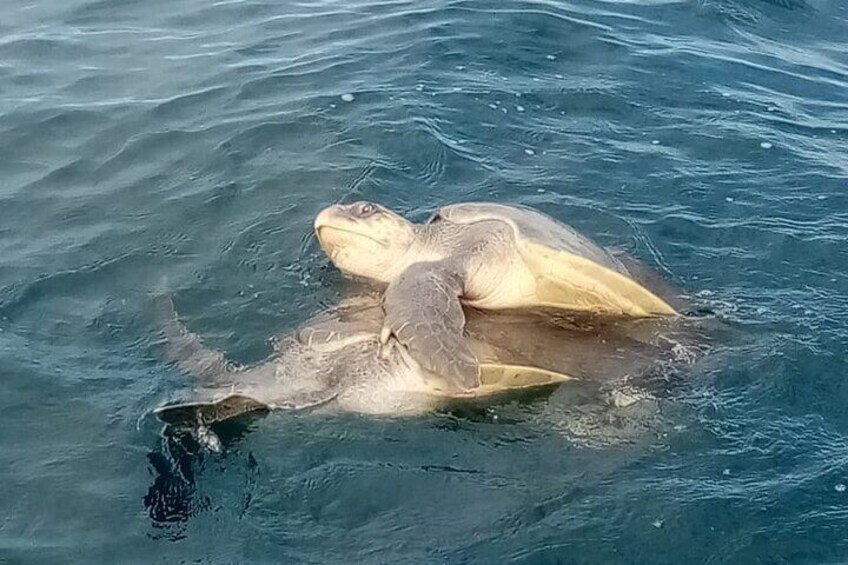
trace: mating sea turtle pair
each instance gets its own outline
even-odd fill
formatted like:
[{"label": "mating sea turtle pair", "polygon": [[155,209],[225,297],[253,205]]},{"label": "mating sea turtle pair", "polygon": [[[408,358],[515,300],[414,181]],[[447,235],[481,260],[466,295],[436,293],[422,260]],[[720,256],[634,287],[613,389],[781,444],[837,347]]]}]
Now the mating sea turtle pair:
[{"label": "mating sea turtle pair", "polygon": [[[462,204],[443,208],[425,224],[414,224],[374,203],[331,206],[319,214],[314,225],[321,244],[335,264],[348,273],[389,284],[382,297],[369,296],[347,300],[279,339],[271,359],[251,367],[237,367],[207,348],[177,321],[169,299],[160,298],[166,352],[183,369],[198,377],[200,386],[192,402],[164,406],[155,411],[165,423],[190,425],[198,438],[215,447],[207,425],[245,412],[273,408],[301,408],[332,405],[341,410],[383,414],[401,414],[426,410],[448,399],[482,397],[507,390],[552,385],[570,380],[613,381],[645,372],[662,360],[678,357],[674,308],[643,284],[645,271],[601,248],[566,226],[532,209],[491,204]],[[568,315],[545,312],[544,308],[573,311]]]},{"label": "mating sea turtle pair", "polygon": [[674,316],[677,312],[668,302],[638,282],[622,261],[569,227],[531,208],[487,203],[467,203],[443,207],[424,224],[415,224],[376,203],[360,202],[347,205],[335,205],[321,211],[314,223],[319,242],[333,263],[345,273],[388,284],[383,301],[385,316],[381,337],[383,343],[392,335],[424,369],[443,376],[458,390],[471,390],[480,384],[481,370],[479,359],[462,333],[466,322],[462,305],[488,310],[550,308],[611,316],[636,317]]},{"label": "mating sea turtle pair", "polygon": [[464,339],[481,365],[481,385],[467,392],[445,387],[442,378],[422,368],[392,337],[385,346],[379,342],[384,316],[379,295],[353,297],[309,320],[299,328],[276,339],[273,354],[264,362],[244,367],[229,362],[222,354],[206,347],[200,338],[179,323],[170,298],[162,296],[157,299],[166,356],[196,378],[190,401],[164,405],[153,411],[164,423],[189,429],[196,439],[215,452],[221,447],[209,425],[246,413],[274,409],[320,408],[380,415],[408,415],[423,412],[460,399],[483,399],[503,392],[557,385],[572,380],[613,384],[647,374],[662,362],[675,360],[674,341],[667,339],[675,330],[660,321],[602,321],[585,318],[553,318],[547,315],[488,311],[466,308]]}]

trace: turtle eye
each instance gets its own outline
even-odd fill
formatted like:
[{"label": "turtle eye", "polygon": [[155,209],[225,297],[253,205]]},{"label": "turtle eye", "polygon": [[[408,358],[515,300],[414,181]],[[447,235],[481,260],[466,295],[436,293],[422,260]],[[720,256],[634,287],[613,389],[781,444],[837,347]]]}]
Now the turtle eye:
[{"label": "turtle eye", "polygon": [[376,212],[376,207],[373,203],[362,202],[364,203],[359,203],[355,206],[354,211],[355,215],[360,218],[366,218],[372,215]]},{"label": "turtle eye", "polygon": [[437,223],[443,221],[443,218],[439,212],[437,212],[430,216],[426,223],[428,224],[432,224]]}]

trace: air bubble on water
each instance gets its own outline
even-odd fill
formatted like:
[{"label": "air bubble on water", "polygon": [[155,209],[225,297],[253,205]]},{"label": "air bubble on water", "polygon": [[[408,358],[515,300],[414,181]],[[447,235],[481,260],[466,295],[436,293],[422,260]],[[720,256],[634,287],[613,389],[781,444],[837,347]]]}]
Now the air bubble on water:
[{"label": "air bubble on water", "polygon": [[766,149],[771,149],[773,146],[773,144],[769,142],[761,142],[760,145],[761,148]]},{"label": "air bubble on water", "polygon": [[524,106],[518,105],[517,104],[516,109],[519,112],[524,112],[525,110]]},{"label": "air bubble on water", "polygon": [[528,148],[524,150],[525,154],[531,156],[535,154],[535,150],[531,149]]},{"label": "air bubble on water", "polygon": [[837,492],[842,493],[846,491],[846,485],[842,483],[838,483],[834,486],[834,490]]},{"label": "air bubble on water", "polygon": [[354,101],[354,95],[350,93],[345,93],[341,95],[341,99],[345,102],[350,102]]}]

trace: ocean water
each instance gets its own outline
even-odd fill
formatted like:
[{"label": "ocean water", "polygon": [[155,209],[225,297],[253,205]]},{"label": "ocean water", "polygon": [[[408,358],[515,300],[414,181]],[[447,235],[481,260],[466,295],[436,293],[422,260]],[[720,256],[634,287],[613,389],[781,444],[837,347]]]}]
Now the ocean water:
[{"label": "ocean water", "polygon": [[[114,562],[293,563],[839,563],[848,561],[848,97],[848,4],[840,0],[489,0],[273,2],[269,0],[11,0],[0,3],[0,373],[4,390],[0,403],[0,563]],[[480,413],[446,412],[399,420],[340,414],[274,414],[221,428],[224,454],[174,453],[149,411],[185,387],[188,378],[163,360],[149,296],[167,288],[187,326],[239,362],[255,362],[270,352],[269,339],[340,300],[348,285],[323,256],[311,232],[312,218],[324,205],[357,199],[378,200],[417,220],[442,204],[474,199],[529,204],[645,261],[731,329],[676,385],[628,408],[605,406],[591,394],[504,401]]]}]

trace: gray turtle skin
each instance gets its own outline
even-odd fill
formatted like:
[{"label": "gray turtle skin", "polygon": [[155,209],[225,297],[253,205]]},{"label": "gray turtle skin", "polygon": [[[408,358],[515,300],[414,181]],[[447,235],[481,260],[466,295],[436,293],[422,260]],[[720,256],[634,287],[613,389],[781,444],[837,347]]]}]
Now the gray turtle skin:
[{"label": "gray turtle skin", "polygon": [[322,211],[316,218],[315,229],[319,242],[333,263],[345,273],[387,284],[383,302],[385,321],[381,336],[384,342],[393,335],[425,369],[444,376],[456,390],[468,390],[480,385],[480,362],[462,333],[467,322],[462,305],[488,310],[548,308],[604,316],[652,317],[677,315],[668,298],[660,298],[622,260],[566,225],[530,208],[487,203],[467,203],[444,207],[423,224],[415,224],[376,203],[359,202],[348,205],[334,205]]},{"label": "gray turtle skin", "polygon": [[657,367],[661,361],[676,358],[682,334],[663,320],[623,321],[560,317],[544,313],[490,312],[466,308],[464,335],[484,369],[484,382],[473,391],[459,392],[446,385],[442,378],[423,369],[394,339],[383,345],[379,336],[385,320],[379,295],[369,295],[347,300],[276,339],[274,350],[268,359],[253,366],[240,366],[227,361],[222,354],[204,346],[200,338],[186,329],[178,320],[169,297],[157,298],[166,356],[195,379],[196,388],[187,401],[163,406],[154,411],[165,424],[192,426],[198,439],[207,438],[206,445],[215,451],[217,441],[207,425],[248,412],[261,410],[318,408],[390,416],[409,415],[431,410],[453,400],[486,396],[522,388],[558,385],[571,379],[610,383],[642,375]]}]

